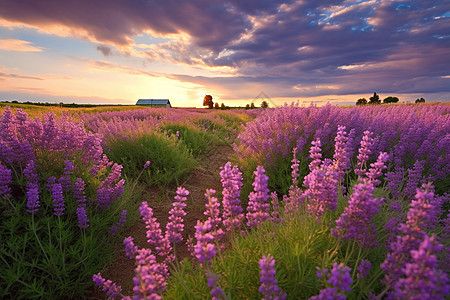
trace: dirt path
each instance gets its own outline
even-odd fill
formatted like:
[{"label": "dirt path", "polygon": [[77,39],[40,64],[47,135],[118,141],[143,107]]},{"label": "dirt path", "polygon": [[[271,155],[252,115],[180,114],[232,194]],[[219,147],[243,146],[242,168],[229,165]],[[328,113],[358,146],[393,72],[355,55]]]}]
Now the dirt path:
[{"label": "dirt path", "polygon": [[[189,235],[193,237],[195,232],[194,226],[198,219],[204,220],[206,217],[202,214],[205,210],[205,189],[211,188],[217,191],[216,196],[220,198],[222,189],[219,172],[221,166],[224,166],[233,152],[232,145],[221,145],[213,148],[209,155],[202,159],[200,164],[180,186],[186,188],[190,193],[188,197],[187,204],[183,237],[185,240],[177,245],[177,259],[181,260],[186,257],[191,257],[184,242]],[[118,245],[118,253],[111,266],[102,273],[103,276],[122,286],[124,295],[132,295],[133,284],[132,279],[134,275],[135,262],[125,256],[123,249],[123,244]],[[148,199],[144,199],[154,211],[154,215],[160,223],[163,231],[168,220],[168,213],[172,206],[177,186],[173,185],[162,191],[155,187],[150,188]],[[124,236],[132,236],[136,245],[147,248],[150,246],[146,241],[146,232],[145,225],[140,218],[132,227],[127,230]],[[97,290],[88,299],[106,299],[105,293]]]}]

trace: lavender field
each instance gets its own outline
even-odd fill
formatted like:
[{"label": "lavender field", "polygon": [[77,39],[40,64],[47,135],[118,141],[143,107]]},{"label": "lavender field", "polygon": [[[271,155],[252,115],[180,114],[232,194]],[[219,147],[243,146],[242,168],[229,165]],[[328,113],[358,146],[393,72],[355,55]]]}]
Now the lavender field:
[{"label": "lavender field", "polygon": [[[420,105],[373,105],[345,108],[329,105],[323,107],[287,105],[281,107],[252,110],[165,109],[161,108],[96,112],[71,111],[57,116],[51,112],[30,117],[25,110],[5,107],[0,120],[0,298],[13,299],[33,298],[78,299],[83,298],[148,299],[446,299],[450,294],[450,213],[450,106],[442,104]],[[196,171],[216,173],[221,190],[208,188],[197,198],[183,183]],[[129,287],[107,278],[114,266],[117,256],[127,256],[134,267],[134,276],[128,277]],[[233,147],[232,154],[223,158],[228,162],[219,169],[212,170],[204,161],[221,146]],[[145,245],[135,242],[135,224],[145,227]],[[162,200],[151,197],[153,189],[163,196]]]}]

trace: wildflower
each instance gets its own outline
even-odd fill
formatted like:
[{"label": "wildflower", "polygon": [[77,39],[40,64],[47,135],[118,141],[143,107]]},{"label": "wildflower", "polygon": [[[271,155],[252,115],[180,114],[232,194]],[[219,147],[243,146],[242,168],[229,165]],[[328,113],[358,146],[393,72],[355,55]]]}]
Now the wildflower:
[{"label": "wildflower", "polygon": [[441,251],[443,246],[436,241],[434,234],[431,238],[427,235],[425,235],[423,240],[417,250],[411,250],[411,261],[405,264],[403,271],[405,277],[398,280],[395,285],[392,293],[388,295],[390,299],[422,299],[426,298],[431,299],[443,299],[450,294],[450,287],[449,280],[446,273],[443,271],[438,269],[438,261],[435,254]]},{"label": "wildflower", "polygon": [[389,155],[385,152],[381,152],[378,157],[376,162],[369,165],[372,167],[366,172],[366,176],[373,184],[375,186],[379,185],[382,182],[378,179],[382,174],[382,170],[386,169],[387,168],[385,165],[386,162],[389,157]]},{"label": "wildflower", "polygon": [[309,167],[310,171],[312,171],[320,166],[322,162],[322,154],[320,153],[321,151],[321,143],[320,139],[316,139],[316,140],[311,142],[312,146],[313,145],[310,149],[310,158],[314,159],[310,163]]},{"label": "wildflower", "polygon": [[364,131],[364,135],[361,141],[359,151],[358,149],[359,155],[358,153],[357,160],[358,160],[357,165],[355,169],[355,174],[359,176],[363,176],[365,173],[366,162],[368,161],[369,157],[372,153],[372,149],[371,149],[374,143],[374,139],[372,137],[373,133],[369,131]]},{"label": "wildflower", "polygon": [[88,228],[89,226],[89,220],[87,217],[86,211],[84,206],[81,204],[79,204],[76,211],[78,220],[78,224],[79,228],[84,229]]},{"label": "wildflower", "polygon": [[212,196],[217,192],[212,189],[207,189],[205,195],[207,201],[205,205],[206,209],[204,215],[208,216],[208,220],[212,227],[209,232],[214,236],[214,240],[219,241],[223,237],[224,233],[222,229],[219,226],[222,220],[220,217],[220,209],[219,211],[220,204],[217,198]]},{"label": "wildflower", "polygon": [[283,222],[283,218],[280,215],[280,207],[277,194],[275,191],[271,193],[272,205],[272,212],[270,220],[275,223],[279,223]]},{"label": "wildflower", "polygon": [[148,242],[149,244],[154,245],[157,252],[159,256],[164,257],[167,262],[173,261],[174,257],[171,253],[172,249],[170,243],[166,237],[163,237],[159,222],[157,222],[157,219],[153,217],[153,213],[152,209],[148,206],[147,202],[142,202],[142,203],[139,209],[142,217],[146,225]]},{"label": "wildflower", "polygon": [[219,275],[215,274],[208,270],[207,272],[206,270],[207,280],[207,286],[211,288],[210,295],[212,295],[212,300],[226,299],[226,298],[222,289],[218,284],[218,277],[220,277]]},{"label": "wildflower", "polygon": [[416,161],[411,169],[408,169],[408,179],[402,192],[403,196],[407,199],[413,197],[420,182],[422,178],[422,173],[424,169],[424,163],[419,161]]},{"label": "wildflower", "polygon": [[54,215],[59,216],[64,215],[63,211],[65,210],[65,207],[63,195],[63,190],[61,184],[57,183],[53,185],[52,192],[52,197],[54,209]]},{"label": "wildflower", "polygon": [[343,181],[345,172],[350,166],[350,160],[349,156],[347,143],[349,138],[348,138],[345,126],[338,126],[338,130],[335,139],[335,152],[333,156],[334,161],[333,162],[333,166],[336,172],[338,182],[339,181]]},{"label": "wildflower", "polygon": [[114,299],[119,296],[122,290],[122,288],[114,283],[110,280],[105,280],[101,275],[101,273],[97,273],[99,274],[93,275],[93,280],[96,285],[100,287],[103,287],[102,290],[107,292],[107,296],[108,296]]},{"label": "wildflower", "polygon": [[223,188],[222,192],[223,196],[223,221],[225,228],[229,231],[233,228],[239,228],[244,217],[243,212],[242,214],[243,209],[240,205],[240,193],[242,185],[242,174],[236,166],[232,166],[230,162],[227,162],[220,172],[221,180]]},{"label": "wildflower", "polygon": [[86,202],[85,191],[85,183],[82,178],[77,178],[74,184],[72,191],[74,200],[76,200],[78,203],[83,204]]},{"label": "wildflower", "polygon": [[293,183],[293,186],[297,186],[298,185],[299,171],[299,161],[296,157],[297,152],[297,148],[296,146],[293,150],[293,159],[291,160],[292,164],[291,166],[292,170],[291,174]]},{"label": "wildflower", "polygon": [[6,198],[10,198],[11,197],[11,193],[12,191],[9,185],[12,183],[12,171],[5,166],[4,166],[0,164],[0,196],[2,196]]},{"label": "wildflower", "polygon": [[249,195],[249,200],[247,210],[247,226],[252,227],[256,227],[263,222],[269,218],[269,210],[270,206],[268,202],[269,196],[269,190],[267,186],[268,178],[269,177],[264,174],[265,170],[262,166],[258,166],[256,171],[254,172],[255,178],[253,185],[255,189]]},{"label": "wildflower", "polygon": [[183,239],[181,233],[184,228],[183,219],[186,214],[184,211],[184,209],[186,206],[187,195],[189,195],[189,191],[186,189],[178,186],[176,193],[177,195],[174,197],[176,201],[173,204],[173,208],[169,212],[170,216],[169,217],[170,222],[166,226],[167,230],[166,233],[166,237],[170,242],[175,243],[181,242]]},{"label": "wildflower", "polygon": [[362,259],[357,269],[358,271],[357,277],[359,281],[360,280],[366,277],[368,274],[370,270],[371,266],[371,264],[369,260],[366,260]]},{"label": "wildflower", "polygon": [[422,189],[417,189],[416,196],[416,200],[411,201],[411,206],[407,214],[407,218],[406,225],[412,228],[417,227],[421,229],[430,228],[434,228],[437,223],[438,213],[438,209],[436,201],[434,196],[433,187],[430,183],[422,185]]},{"label": "wildflower", "polygon": [[126,221],[127,214],[127,210],[123,210],[120,217],[119,221],[113,226],[111,228],[109,231],[109,232],[111,235],[115,235],[115,233],[119,228],[123,226]]},{"label": "wildflower", "polygon": [[196,257],[199,261],[201,263],[207,262],[212,259],[215,255],[217,251],[215,245],[211,243],[214,241],[214,237],[209,231],[213,228],[211,223],[209,219],[203,223],[198,220],[195,227],[196,231],[195,236],[197,240],[197,244],[194,247],[194,253]]},{"label": "wildflower", "polygon": [[374,189],[373,185],[367,181],[355,185],[353,193],[350,197],[348,204],[343,213],[336,222],[336,228],[332,230],[332,235],[345,240],[354,240],[360,243],[361,246],[373,247],[377,247],[376,234],[376,229],[371,220],[378,213],[382,203],[382,199],[372,197]]},{"label": "wildflower", "polygon": [[334,287],[329,287],[321,290],[319,295],[311,297],[310,300],[321,300],[336,299],[340,300],[342,299],[346,299],[345,295],[342,294],[342,292],[347,291],[351,291],[350,284],[351,286],[352,280],[350,274],[351,269],[342,263],[339,264],[335,262],[331,271],[332,272],[322,275],[329,277],[327,283],[331,284]]},{"label": "wildflower", "polygon": [[151,162],[150,161],[146,161],[144,165],[143,169],[146,169],[150,166]]},{"label": "wildflower", "polygon": [[37,212],[39,207],[40,207],[39,196],[40,188],[39,190],[39,185],[35,183],[28,183],[26,187],[27,203],[27,212],[32,213],[33,213]]},{"label": "wildflower", "polygon": [[72,162],[68,160],[65,160],[65,166],[63,170],[64,174],[66,175],[70,175],[74,173],[75,168]]},{"label": "wildflower", "polygon": [[135,258],[138,251],[138,248],[133,242],[134,239],[131,237],[126,237],[123,242],[125,246],[125,248],[126,256],[130,258],[130,259],[134,259]]},{"label": "wildflower", "polygon": [[260,272],[260,279],[261,285],[258,291],[263,294],[264,297],[261,299],[278,299],[282,300],[286,298],[286,294],[282,292],[282,291],[277,285],[278,280],[274,278],[276,273],[275,268],[275,261],[272,256],[269,254],[263,257],[259,262]]},{"label": "wildflower", "polygon": [[29,183],[34,183],[38,184],[39,181],[36,168],[35,162],[34,160],[30,160],[27,165],[25,169],[24,168],[23,173]]}]

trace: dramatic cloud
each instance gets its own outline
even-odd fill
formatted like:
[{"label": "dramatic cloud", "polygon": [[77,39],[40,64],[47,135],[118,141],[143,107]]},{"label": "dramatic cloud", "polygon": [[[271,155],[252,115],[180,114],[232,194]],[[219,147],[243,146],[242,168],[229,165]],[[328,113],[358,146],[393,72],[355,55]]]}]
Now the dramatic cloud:
[{"label": "dramatic cloud", "polygon": [[[61,36],[76,36],[97,43],[96,49],[109,59],[113,48],[129,57],[206,69],[226,71],[224,76],[194,76],[190,74],[170,74],[162,76],[184,82],[221,90],[223,97],[243,98],[258,94],[262,90],[276,97],[306,97],[365,93],[376,91],[391,93],[450,92],[449,72],[450,66],[450,2],[442,0],[368,0],[364,1],[334,0],[317,1],[313,0],[284,1],[258,0],[246,1],[192,0],[66,1],[54,0],[44,1],[34,0],[24,1],[4,0],[0,8],[0,24],[10,27],[25,26]],[[128,74],[160,76],[151,70],[142,70],[102,61],[90,65],[96,68],[120,70]],[[15,47],[9,45],[8,50],[16,49],[41,49],[24,41],[18,41]],[[161,41],[136,42],[136,37],[143,35],[165,39]]]}]

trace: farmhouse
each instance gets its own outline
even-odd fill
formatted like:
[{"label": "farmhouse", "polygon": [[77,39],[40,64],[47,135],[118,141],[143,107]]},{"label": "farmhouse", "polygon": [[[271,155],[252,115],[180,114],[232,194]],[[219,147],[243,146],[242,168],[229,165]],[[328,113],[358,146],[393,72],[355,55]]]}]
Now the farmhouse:
[{"label": "farmhouse", "polygon": [[170,108],[172,107],[170,103],[169,99],[139,99],[136,104],[136,105],[140,105],[154,107],[163,107]]}]

